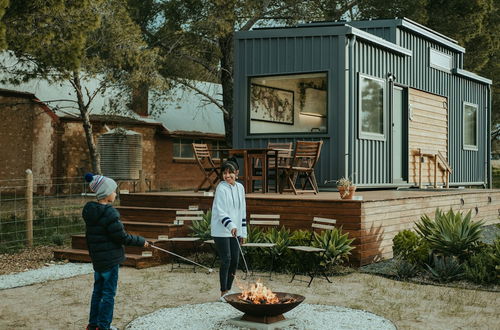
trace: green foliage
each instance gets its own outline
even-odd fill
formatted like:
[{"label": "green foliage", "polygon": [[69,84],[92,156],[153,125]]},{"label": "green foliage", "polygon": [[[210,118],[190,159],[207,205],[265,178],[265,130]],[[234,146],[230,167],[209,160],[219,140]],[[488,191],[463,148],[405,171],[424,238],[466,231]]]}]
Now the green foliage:
[{"label": "green foliage", "polygon": [[9,0],[0,0],[0,50],[4,49],[7,45],[5,32],[6,30],[5,24],[1,21],[4,15],[9,4]]},{"label": "green foliage", "polygon": [[50,239],[52,243],[58,246],[63,246],[66,238],[66,236],[62,234],[56,234],[58,233],[54,234],[53,234]]},{"label": "green foliage", "polygon": [[394,256],[415,265],[423,265],[427,261],[429,253],[429,248],[425,240],[423,239],[414,232],[409,230],[403,230],[396,235],[393,239],[393,250]]},{"label": "green foliage", "polygon": [[[494,268],[499,266],[498,259],[500,256],[500,250],[497,251],[498,254],[495,253],[495,245],[490,245],[484,244],[477,253],[470,257],[470,258],[465,264],[465,276],[469,281],[480,284],[489,284],[494,283],[500,279],[498,276],[497,270]],[[499,244],[498,243],[500,249],[500,242]]]},{"label": "green foliage", "polygon": [[322,265],[326,266],[330,266],[336,264],[340,261],[348,259],[350,252],[353,248],[351,245],[354,239],[348,239],[348,233],[342,234],[342,229],[335,228],[331,230],[325,230],[320,233],[315,233],[314,239],[312,246],[322,248],[326,250],[323,257]]},{"label": "green foliage", "polygon": [[279,228],[281,229],[272,228],[265,233],[264,241],[267,242],[276,244],[272,249],[272,253],[278,257],[278,258],[288,252],[288,246],[290,246],[292,241],[291,239],[292,237],[290,230],[284,227]]},{"label": "green foliage", "polygon": [[430,278],[436,281],[441,282],[449,282],[461,279],[464,275],[464,265],[460,262],[458,258],[452,256],[434,255],[433,258],[433,265],[426,265]]},{"label": "green foliage", "polygon": [[427,243],[430,249],[435,253],[440,253],[446,256],[454,256],[459,257],[463,262],[474,250],[480,237],[484,221],[471,222],[471,210],[465,216],[460,212],[454,213],[452,209],[445,213],[438,209],[435,211],[435,218],[431,219],[426,215],[421,216],[420,222],[416,222],[417,232]]},{"label": "green foliage", "polygon": [[255,243],[259,243],[264,242],[264,232],[262,228],[257,226],[248,226],[247,229],[247,241],[250,242]]},{"label": "green foliage", "polygon": [[418,266],[414,263],[413,263],[401,258],[396,258],[394,264],[393,264],[395,275],[397,278],[402,279],[407,279],[416,276],[418,272]]},{"label": "green foliage", "polygon": [[190,226],[189,227],[192,232],[191,235],[195,237],[199,237],[202,241],[211,239],[211,210],[208,210],[207,212],[202,215],[202,220],[192,221],[192,225]]},{"label": "green foliage", "polygon": [[308,245],[311,237],[311,232],[306,230],[295,230],[292,234],[291,241],[292,239],[291,245],[298,246],[303,246]]}]

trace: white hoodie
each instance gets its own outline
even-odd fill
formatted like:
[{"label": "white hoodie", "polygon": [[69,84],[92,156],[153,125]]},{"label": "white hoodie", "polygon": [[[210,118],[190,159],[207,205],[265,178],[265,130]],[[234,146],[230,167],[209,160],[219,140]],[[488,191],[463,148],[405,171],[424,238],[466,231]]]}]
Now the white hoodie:
[{"label": "white hoodie", "polygon": [[237,182],[233,186],[225,181],[221,181],[218,185],[216,189],[212,207],[211,226],[211,235],[214,237],[231,237],[231,230],[236,227],[237,231],[237,235],[245,238],[247,237],[246,218],[246,208],[245,193],[243,185]]}]

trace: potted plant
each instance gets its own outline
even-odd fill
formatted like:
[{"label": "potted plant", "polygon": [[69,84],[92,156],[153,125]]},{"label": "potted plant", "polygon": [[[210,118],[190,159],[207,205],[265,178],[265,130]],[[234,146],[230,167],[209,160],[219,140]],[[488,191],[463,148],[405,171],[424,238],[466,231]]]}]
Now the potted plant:
[{"label": "potted plant", "polygon": [[338,190],[339,190],[340,196],[343,199],[351,199],[353,198],[356,187],[351,180],[347,177],[343,177],[336,181]]}]

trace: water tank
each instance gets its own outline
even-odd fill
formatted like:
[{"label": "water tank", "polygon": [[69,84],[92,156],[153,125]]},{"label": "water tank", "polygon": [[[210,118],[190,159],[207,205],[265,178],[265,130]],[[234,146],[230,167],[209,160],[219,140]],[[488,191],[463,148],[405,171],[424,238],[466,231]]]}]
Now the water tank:
[{"label": "water tank", "polygon": [[142,168],[142,134],[121,128],[117,128],[103,134],[99,138],[98,145],[100,156],[100,160],[101,170],[103,174],[116,180],[135,180],[139,179],[139,172]]}]

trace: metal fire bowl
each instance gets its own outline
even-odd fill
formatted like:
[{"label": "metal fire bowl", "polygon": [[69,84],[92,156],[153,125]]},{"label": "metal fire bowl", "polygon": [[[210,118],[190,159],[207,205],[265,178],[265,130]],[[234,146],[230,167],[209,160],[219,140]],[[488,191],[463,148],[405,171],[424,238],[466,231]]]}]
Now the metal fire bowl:
[{"label": "metal fire bowl", "polygon": [[304,301],[305,297],[301,295],[281,292],[275,292],[280,301],[292,298],[296,299],[296,301],[291,303],[263,304],[258,304],[248,303],[243,301],[239,299],[240,293],[232,294],[225,296],[226,301],[235,308],[246,314],[254,316],[276,316],[287,312],[291,310],[297,306]]}]

